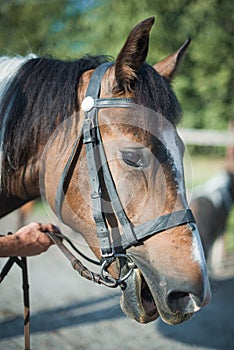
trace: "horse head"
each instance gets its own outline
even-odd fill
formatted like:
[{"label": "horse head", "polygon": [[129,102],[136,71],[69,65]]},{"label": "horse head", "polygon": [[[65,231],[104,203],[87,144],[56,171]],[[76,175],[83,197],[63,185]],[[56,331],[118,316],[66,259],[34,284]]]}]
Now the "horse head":
[{"label": "horse head", "polygon": [[[176,131],[176,124],[180,119],[181,110],[170,83],[190,41],[188,41],[175,53],[152,67],[144,62],[147,56],[150,30],[154,22],[152,17],[136,25],[129,35],[116,60],[104,72],[98,90],[99,108],[95,110],[98,122],[99,140],[94,148],[102,144],[113,183],[125,216],[131,228],[138,228],[138,233],[157,218],[162,217],[170,221],[170,215],[174,213],[185,213],[188,208],[185,191],[182,162],[184,147]],[[125,246],[124,252],[136,266],[122,287],[123,294],[121,300],[122,309],[128,316],[142,323],[150,322],[160,316],[166,323],[177,324],[187,319],[210,301],[210,292],[202,246],[196,224],[177,219],[177,225],[165,225],[155,235],[153,231],[143,238]],[[90,169],[87,163],[87,148],[80,141],[85,138],[83,134],[79,139],[76,153],[72,159],[68,175],[63,182],[64,197],[61,207],[61,219],[75,230],[80,231],[99,260],[101,256],[93,211],[93,204],[91,196]],[[45,193],[47,200],[56,213],[55,198],[61,175],[71,154],[71,147],[66,146],[65,138],[68,133],[69,145],[74,143],[84,124],[87,110],[93,106],[83,106],[90,80],[94,74],[94,70],[88,70],[82,76],[79,82],[77,96],[81,108],[70,120],[70,125],[60,128],[57,135],[47,148],[44,171]],[[104,220],[111,235],[110,240],[116,251],[121,251],[121,238],[122,234],[121,219],[117,214],[106,183],[102,160],[98,151],[95,159],[98,172]],[[108,272],[116,279],[122,272],[121,259],[114,259],[108,266]],[[91,104],[97,103],[91,99]]]}]

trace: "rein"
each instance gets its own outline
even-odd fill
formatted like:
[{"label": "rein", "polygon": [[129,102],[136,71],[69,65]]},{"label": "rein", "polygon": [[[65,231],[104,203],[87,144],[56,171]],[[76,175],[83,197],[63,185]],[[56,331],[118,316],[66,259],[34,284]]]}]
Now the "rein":
[{"label": "rein", "polygon": [[[23,291],[24,313],[24,342],[25,350],[30,350],[30,308],[29,287],[28,279],[27,258],[25,257],[18,257],[14,256],[9,258],[3,267],[0,273],[0,284],[4,279],[8,273],[14,265],[15,264],[19,266],[22,272],[22,286]],[[10,234],[12,233],[7,233]]]},{"label": "rein", "polygon": [[[126,249],[139,244],[149,237],[171,228],[186,224],[192,224],[196,222],[190,209],[186,209],[173,212],[169,214],[163,215],[137,226],[133,226],[129,220],[124,210],[117,191],[107,160],[100,132],[98,120],[98,113],[99,109],[108,108],[132,108],[134,105],[134,99],[130,98],[100,98],[100,88],[102,79],[105,73],[114,63],[108,62],[102,64],[96,68],[91,78],[87,89],[86,96],[82,103],[81,107],[85,114],[84,124],[82,129],[83,143],[86,148],[86,159],[88,167],[91,189],[91,196],[93,216],[96,226],[96,233],[100,243],[101,259],[101,271],[100,275],[92,272],[83,265],[64,245],[61,239],[65,235],[48,234],[72,264],[73,268],[77,270],[82,276],[97,283],[102,284],[114,288],[118,286],[123,286],[123,282],[130,276],[134,268],[134,263],[131,258],[126,252]],[[79,134],[76,139],[70,156],[66,164],[60,179],[55,200],[56,214],[62,221],[61,210],[64,198],[64,188],[65,182],[72,163],[79,150],[78,146],[81,141],[81,134]],[[113,241],[107,222],[107,215],[103,203],[103,197],[104,189],[101,180],[103,180],[115,215],[121,227],[121,238],[117,241]],[[120,273],[120,278],[116,279],[111,276],[107,271],[108,266],[118,258],[121,262],[126,268],[124,274]],[[101,164],[102,175],[100,177],[99,166]]]}]

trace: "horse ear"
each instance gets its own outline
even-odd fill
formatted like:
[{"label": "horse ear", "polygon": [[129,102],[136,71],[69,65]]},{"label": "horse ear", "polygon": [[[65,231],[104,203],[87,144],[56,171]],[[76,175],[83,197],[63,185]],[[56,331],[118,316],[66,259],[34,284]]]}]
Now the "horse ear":
[{"label": "horse ear", "polygon": [[147,56],[148,50],[149,40],[149,36],[150,30],[154,22],[154,16],[141,22],[133,28],[126,41],[116,60],[115,69],[115,74],[117,85],[114,89],[114,93],[119,93],[125,91],[131,91],[133,82],[137,77],[137,72],[144,62]]},{"label": "horse ear", "polygon": [[191,38],[188,38],[182,46],[173,54],[154,65],[154,67],[156,71],[170,82],[174,77],[183,58],[191,41]]}]

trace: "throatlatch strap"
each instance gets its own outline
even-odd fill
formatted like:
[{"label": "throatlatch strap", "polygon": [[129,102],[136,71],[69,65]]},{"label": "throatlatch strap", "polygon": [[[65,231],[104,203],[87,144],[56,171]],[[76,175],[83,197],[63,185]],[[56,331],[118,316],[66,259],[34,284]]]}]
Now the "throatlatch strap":
[{"label": "throatlatch strap", "polygon": [[[62,221],[61,212],[62,205],[64,200],[65,193],[64,192],[64,185],[67,175],[77,151],[82,130],[77,137],[71,153],[63,171],[60,178],[56,194],[55,202],[55,206],[56,214],[60,221]],[[100,82],[99,78],[95,75],[94,74],[91,78],[90,82],[92,81],[91,85],[89,84],[88,90],[90,94],[95,94],[93,95],[98,96],[100,88]],[[107,62],[109,63],[105,63],[105,66],[101,65],[94,71],[98,71],[102,79],[103,76],[106,70],[109,67],[114,64],[111,62]]]},{"label": "throatlatch strap", "polygon": [[56,214],[60,221],[62,221],[61,212],[62,206],[64,199],[65,194],[64,191],[64,186],[67,176],[72,164],[74,158],[75,158],[77,151],[81,135],[81,133],[80,132],[75,141],[75,143],[72,149],[72,151],[65,166],[60,178],[56,194],[55,203],[55,208]]},{"label": "throatlatch strap", "polygon": [[[102,256],[113,256],[113,252],[111,243],[110,238],[110,233],[107,226],[103,208],[101,187],[99,178],[98,155],[97,140],[96,133],[96,129],[97,125],[95,125],[96,119],[95,117],[97,113],[96,108],[91,108],[89,111],[85,111],[85,118],[83,128],[83,142],[86,147],[86,156],[88,167],[90,180],[91,190],[91,196],[93,216],[96,225],[97,233],[100,243],[100,247]],[[99,66],[94,72],[90,80],[86,93],[86,97],[91,97],[95,100],[99,95],[100,87],[102,78],[106,71],[113,63],[108,62]]]}]

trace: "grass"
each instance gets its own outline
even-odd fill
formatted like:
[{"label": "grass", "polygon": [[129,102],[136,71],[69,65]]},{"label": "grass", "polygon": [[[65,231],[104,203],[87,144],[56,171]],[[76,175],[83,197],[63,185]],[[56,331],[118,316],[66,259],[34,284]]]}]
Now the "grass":
[{"label": "grass", "polygon": [[217,157],[213,155],[195,155],[191,154],[186,150],[184,162],[186,185],[189,189],[202,183],[206,181],[216,174],[224,170],[224,164],[225,166],[224,158]]},{"label": "grass", "polygon": [[227,253],[230,254],[234,254],[234,205],[229,216],[227,224],[225,236],[226,242],[225,241],[226,245]]}]

